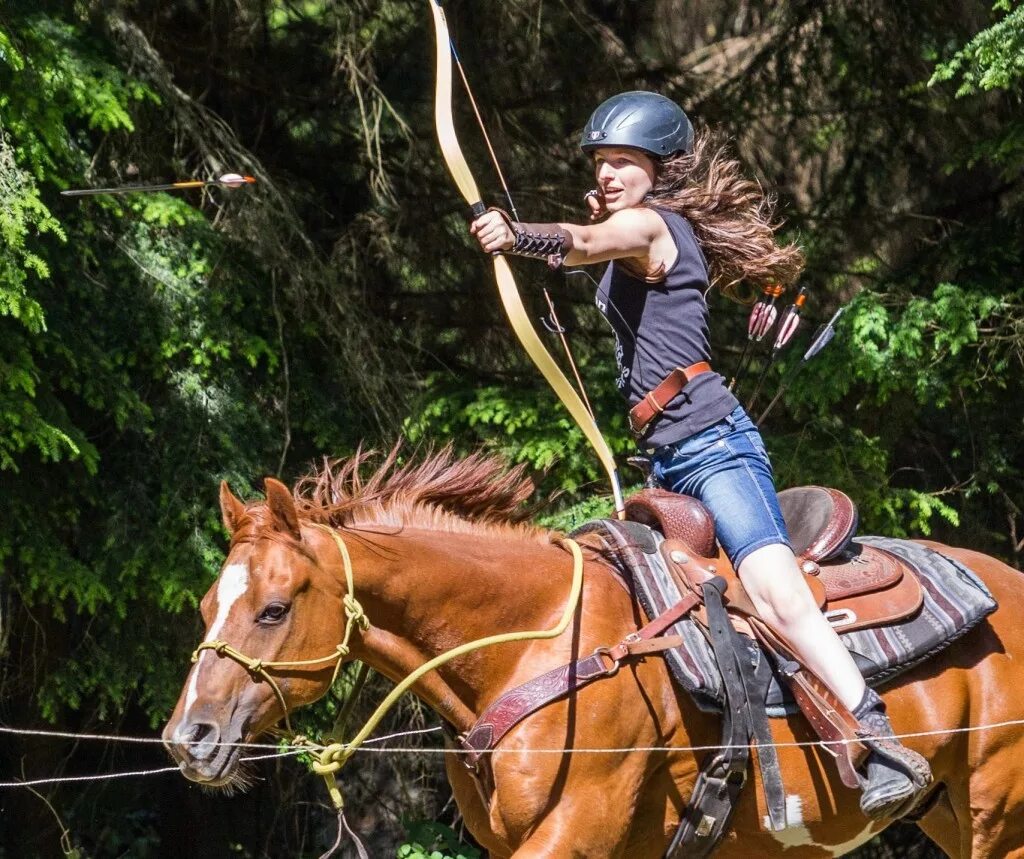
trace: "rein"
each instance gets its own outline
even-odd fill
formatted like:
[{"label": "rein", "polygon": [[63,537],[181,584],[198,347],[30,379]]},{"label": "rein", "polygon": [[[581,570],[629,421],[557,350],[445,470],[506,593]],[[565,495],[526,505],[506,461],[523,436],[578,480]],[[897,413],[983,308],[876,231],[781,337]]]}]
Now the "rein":
[{"label": "rein", "polygon": [[[316,659],[293,661],[267,661],[247,656],[223,640],[201,642],[192,654],[192,664],[196,663],[204,650],[212,650],[219,657],[228,657],[245,668],[253,681],[264,680],[270,685],[282,709],[285,725],[293,745],[309,747],[313,771],[324,778],[334,806],[340,811],[345,803],[336,781],[336,774],[352,755],[365,741],[402,695],[424,675],[458,657],[482,648],[503,643],[556,638],[566,630],[578,606],[583,580],[583,555],[578,543],[568,538],[559,539],[560,544],[568,547],[573,557],[573,577],[566,608],[557,625],[550,629],[496,634],[465,643],[436,656],[406,676],[382,701],[349,743],[334,742],[319,748],[313,746],[306,738],[295,735],[290,722],[286,701],[282,691],[270,672],[336,662],[330,686],[335,682],[344,659],[351,652],[350,641],[354,629],[367,630],[371,624],[361,605],[354,597],[354,577],[351,559],[344,541],[335,529],[318,523],[309,523],[332,536],[342,558],[348,592],[343,600],[346,616],[346,625],[343,639],[332,654]],[[351,701],[361,688],[361,682],[357,682]],[[342,713],[347,714],[351,708],[347,703]],[[365,680],[365,670],[360,670],[360,676]]]}]

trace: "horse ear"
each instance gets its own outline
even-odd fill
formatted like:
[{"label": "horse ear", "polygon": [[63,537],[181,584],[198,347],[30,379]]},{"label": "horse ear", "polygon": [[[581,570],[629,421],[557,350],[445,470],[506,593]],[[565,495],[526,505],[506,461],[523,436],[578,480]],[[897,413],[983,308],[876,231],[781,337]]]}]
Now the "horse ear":
[{"label": "horse ear", "polygon": [[290,490],[278,480],[269,477],[264,480],[267,502],[278,528],[288,533],[296,539],[301,541],[301,534],[297,510]]},{"label": "horse ear", "polygon": [[237,530],[238,524],[245,511],[245,506],[231,491],[226,481],[221,481],[219,497],[223,524],[229,534],[233,534]]}]

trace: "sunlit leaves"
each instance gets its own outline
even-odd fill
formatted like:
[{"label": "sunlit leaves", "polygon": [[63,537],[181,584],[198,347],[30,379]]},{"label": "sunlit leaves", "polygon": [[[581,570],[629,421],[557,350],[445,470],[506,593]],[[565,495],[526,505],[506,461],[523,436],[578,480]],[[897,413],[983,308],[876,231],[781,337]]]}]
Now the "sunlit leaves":
[{"label": "sunlit leaves", "polygon": [[979,33],[948,60],[938,65],[930,81],[932,85],[944,81],[959,80],[959,86],[956,93],[959,98],[981,91],[1012,88],[1024,78],[1024,6],[1011,0],[999,0],[992,9],[1006,14],[994,24]]}]

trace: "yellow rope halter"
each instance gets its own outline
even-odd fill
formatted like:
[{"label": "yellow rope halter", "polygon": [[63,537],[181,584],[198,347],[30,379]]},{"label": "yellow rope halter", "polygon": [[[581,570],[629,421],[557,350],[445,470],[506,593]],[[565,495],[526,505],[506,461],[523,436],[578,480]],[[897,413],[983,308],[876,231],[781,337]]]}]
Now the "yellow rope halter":
[{"label": "yellow rope halter", "polygon": [[192,664],[197,663],[202,650],[213,650],[218,656],[227,657],[241,665],[253,676],[265,680],[271,687],[281,707],[287,731],[293,733],[284,696],[278,684],[269,673],[268,669],[288,669],[308,667],[336,661],[330,685],[334,685],[344,659],[350,652],[350,641],[353,630],[357,626],[364,631],[369,628],[370,622],[361,605],[354,597],[354,578],[351,560],[346,546],[337,532],[326,526],[314,523],[314,527],[325,531],[332,536],[342,556],[347,588],[343,603],[346,616],[346,625],[342,642],[336,646],[334,653],[320,658],[295,661],[265,661],[245,655],[222,640],[205,641],[198,645],[192,655]]},{"label": "yellow rope halter", "polygon": [[370,627],[370,622],[359,602],[354,597],[354,576],[350,556],[343,540],[336,530],[314,522],[313,526],[325,531],[334,539],[343,560],[347,589],[343,602],[346,615],[346,625],[343,639],[332,654],[315,659],[296,661],[265,661],[247,656],[220,639],[202,642],[192,654],[192,663],[196,662],[203,650],[212,650],[220,657],[228,657],[244,667],[253,679],[260,678],[270,685],[282,709],[286,729],[294,746],[306,747],[313,760],[311,769],[324,778],[333,803],[339,811],[343,806],[343,799],[335,775],[368,737],[403,694],[424,675],[458,657],[488,646],[518,641],[552,639],[564,633],[576,611],[582,589],[583,573],[582,551],[575,541],[564,537],[559,543],[568,547],[573,556],[573,578],[567,604],[559,623],[549,630],[526,631],[498,634],[465,643],[435,657],[417,668],[398,684],[376,709],[349,743],[335,742],[319,747],[294,734],[290,722],[286,700],[278,684],[269,671],[305,667],[336,661],[331,686],[335,682],[344,659],[349,653],[351,635],[356,626],[365,631]]}]

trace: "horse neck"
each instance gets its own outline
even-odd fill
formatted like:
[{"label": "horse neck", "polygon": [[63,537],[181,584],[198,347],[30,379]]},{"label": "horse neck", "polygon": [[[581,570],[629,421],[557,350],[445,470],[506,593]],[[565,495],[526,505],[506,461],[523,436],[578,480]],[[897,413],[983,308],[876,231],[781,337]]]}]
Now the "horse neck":
[{"label": "horse neck", "polygon": [[[462,644],[499,633],[549,629],[557,623],[565,609],[572,578],[572,558],[565,550],[534,537],[437,532],[406,528],[396,535],[361,533],[358,542],[350,539],[355,575],[355,593],[372,623],[352,653],[396,682],[427,661]],[[475,650],[423,676],[412,689],[459,731],[468,728],[483,705],[494,699],[506,686],[522,655],[523,645],[507,644]]]}]

